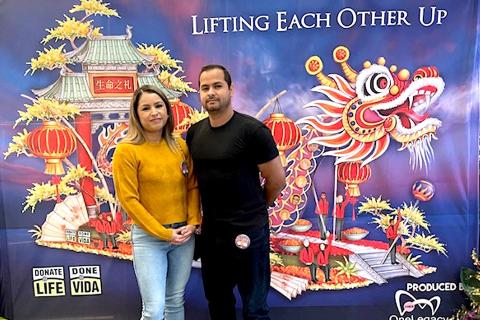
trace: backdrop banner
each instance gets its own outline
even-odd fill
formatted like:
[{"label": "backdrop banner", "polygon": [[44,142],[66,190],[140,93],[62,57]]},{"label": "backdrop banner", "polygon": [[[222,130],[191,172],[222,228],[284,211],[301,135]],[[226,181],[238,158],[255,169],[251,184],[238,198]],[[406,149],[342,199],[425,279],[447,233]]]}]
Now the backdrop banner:
[{"label": "backdrop banner", "polygon": [[[25,1],[0,0],[0,147],[3,157],[0,168],[0,316],[13,319],[139,319],[142,305],[133,269],[130,233],[132,221],[115,200],[111,161],[117,144],[127,133],[130,98],[137,87],[147,84],[159,86],[171,101],[176,135],[184,137],[190,125],[207,117],[198,100],[198,73],[204,64],[222,64],[232,72],[234,109],[263,121],[274,136],[287,177],[287,185],[269,212],[272,278],[268,300],[272,319],[313,319],[436,320],[449,318],[467,300],[460,281],[460,267],[470,266],[479,241],[479,134],[478,1],[374,1],[269,1],[131,0]],[[201,261],[195,261],[185,297],[186,319],[209,319],[201,278]],[[314,249],[318,263],[310,267],[302,257],[306,239]],[[240,298],[236,292],[240,315]]]}]

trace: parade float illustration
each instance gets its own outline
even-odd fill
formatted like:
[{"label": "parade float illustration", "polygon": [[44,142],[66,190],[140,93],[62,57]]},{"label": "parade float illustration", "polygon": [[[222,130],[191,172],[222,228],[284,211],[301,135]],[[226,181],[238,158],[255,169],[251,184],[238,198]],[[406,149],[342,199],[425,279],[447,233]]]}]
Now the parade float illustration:
[{"label": "parade float illustration", "polygon": [[[306,61],[305,68],[308,73],[315,76],[321,84],[311,90],[325,96],[329,100],[315,100],[304,106],[320,109],[319,115],[305,117],[295,121],[284,121],[284,126],[295,126],[295,130],[290,129],[280,133],[271,130],[279,145],[291,140],[291,133],[295,131],[295,143],[288,145],[294,148],[284,160],[287,174],[287,186],[270,212],[270,222],[272,229],[272,285],[290,300],[304,290],[341,289],[365,286],[373,283],[382,284],[394,277],[407,276],[420,277],[431,272],[436,272],[436,268],[423,265],[419,255],[414,256],[413,250],[446,254],[445,246],[430,231],[426,215],[418,206],[419,201],[429,201],[434,195],[434,185],[426,180],[418,180],[412,187],[412,195],[417,200],[414,204],[405,202],[397,208],[392,207],[388,199],[365,197],[358,208],[360,213],[367,213],[373,216],[372,222],[388,235],[389,221],[398,221],[398,231],[392,245],[382,241],[365,240],[369,231],[359,227],[342,230],[347,202],[353,206],[352,220],[355,220],[355,206],[360,195],[360,184],[365,183],[373,173],[368,164],[384,155],[393,139],[401,144],[399,151],[408,150],[410,154],[410,164],[413,170],[426,168],[433,159],[434,152],[431,143],[442,121],[429,117],[428,108],[439,98],[444,88],[444,83],[435,67],[421,67],[411,75],[405,68],[397,72],[397,66],[386,67],[384,58],[380,57],[375,65],[367,60],[359,73],[347,63],[351,52],[345,46],[338,46],[333,52],[333,60],[339,64],[346,77],[335,74],[323,75],[323,61],[317,56],[312,56]],[[319,203],[313,181],[319,159],[326,156],[335,156],[334,202],[332,213],[334,219],[332,231],[337,240],[328,244],[319,231],[312,231],[313,222],[300,218],[308,200],[307,193],[311,188],[319,217],[319,229],[327,229],[318,209]],[[318,257],[317,268],[325,264],[325,246],[330,247],[326,258],[328,267],[333,266],[333,270],[322,270],[310,271],[312,260],[301,259],[302,243],[306,241]],[[387,256],[393,251],[399,264],[387,263]],[[346,194],[337,191],[337,182],[344,183]],[[265,122],[268,126],[271,121],[282,117],[278,114],[273,114]],[[395,212],[400,213],[404,220],[395,220]]]},{"label": "parade float illustration", "polygon": [[[345,74],[346,78],[337,74],[323,75],[323,61],[317,56],[310,57],[305,66],[308,73],[315,76],[321,84],[311,89],[329,100],[315,100],[305,106],[319,109],[318,115],[292,120],[278,109],[263,120],[272,132],[287,174],[287,186],[270,210],[272,287],[290,300],[306,290],[339,290],[386,283],[390,278],[404,276],[419,277],[437,271],[435,267],[424,266],[415,251],[446,253],[445,246],[430,231],[427,215],[419,206],[419,201],[430,201],[434,195],[433,183],[421,179],[412,186],[412,195],[417,201],[393,206],[388,199],[378,195],[361,199],[360,185],[368,181],[374,173],[368,164],[384,155],[392,141],[400,142],[400,150],[409,150],[411,167],[415,170],[425,168],[433,158],[432,141],[442,121],[430,117],[428,109],[440,96],[444,88],[444,83],[435,67],[421,67],[410,76],[409,70],[385,67],[385,59],[379,58],[376,64],[365,62],[359,73],[348,64],[350,53],[346,47],[340,46],[333,51],[333,57]],[[45,160],[45,174],[52,176],[48,181],[35,183],[28,191],[23,210],[34,212],[37,204],[43,201],[54,201],[53,209],[45,217],[45,223],[30,230],[38,245],[131,260],[130,220],[118,205],[113,193],[111,159],[116,145],[126,133],[130,97],[137,87],[146,84],[158,86],[172,102],[176,135],[183,135],[191,124],[205,117],[206,113],[194,109],[180,100],[182,95],[195,90],[177,74],[183,72],[181,61],[173,59],[163,45],[132,44],[133,28],[127,25],[125,35],[101,35],[101,28],[94,26],[92,18],[98,15],[120,17],[116,11],[98,0],[82,0],[70,10],[71,14],[84,13],[80,19],[68,16],[54,28],[48,30],[42,44],[62,42],[60,46],[47,48],[30,61],[27,73],[33,74],[39,70],[59,70],[59,78],[47,88],[32,90],[34,96],[24,95],[28,102],[13,126],[25,125],[13,139],[4,155],[36,157]],[[335,157],[334,203],[330,204],[333,226],[320,219],[318,226],[305,217],[306,205],[311,200],[317,208],[320,202],[313,183],[314,175],[321,170],[319,163],[324,157]],[[367,240],[369,232],[363,225],[342,230],[347,205],[360,214],[371,215],[373,224],[386,234],[392,221],[396,223],[395,238],[391,246],[387,241]],[[399,264],[390,264],[386,257],[393,252]],[[345,185],[345,193],[337,190],[338,182]],[[258,114],[259,119],[271,103],[267,103]],[[308,192],[313,192],[313,199],[308,199]],[[277,102],[281,94],[269,101]],[[322,237],[320,229],[327,233]],[[77,165],[72,159],[76,155]]]}]

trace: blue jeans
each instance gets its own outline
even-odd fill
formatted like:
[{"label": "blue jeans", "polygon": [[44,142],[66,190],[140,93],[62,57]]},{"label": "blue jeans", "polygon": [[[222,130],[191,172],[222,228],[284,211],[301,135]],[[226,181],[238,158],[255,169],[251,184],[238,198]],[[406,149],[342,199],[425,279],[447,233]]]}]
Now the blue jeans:
[{"label": "blue jeans", "polygon": [[185,244],[179,245],[175,245],[152,236],[136,225],[132,225],[132,232],[133,256],[134,268],[142,299],[142,320],[155,320],[159,319],[176,320],[184,320],[184,291],[190,275],[195,242],[193,235]]}]

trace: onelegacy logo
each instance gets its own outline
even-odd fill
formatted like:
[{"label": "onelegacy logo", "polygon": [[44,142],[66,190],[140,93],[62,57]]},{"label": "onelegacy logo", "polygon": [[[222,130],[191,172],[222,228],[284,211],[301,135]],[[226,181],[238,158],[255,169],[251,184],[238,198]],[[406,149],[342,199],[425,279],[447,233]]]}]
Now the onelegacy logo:
[{"label": "onelegacy logo", "polygon": [[428,306],[431,310],[431,316],[435,315],[440,305],[441,299],[439,296],[435,296],[429,299],[418,299],[408,292],[403,290],[398,290],[395,294],[395,299],[397,308],[401,317],[407,312],[412,312],[417,305],[422,309]]}]

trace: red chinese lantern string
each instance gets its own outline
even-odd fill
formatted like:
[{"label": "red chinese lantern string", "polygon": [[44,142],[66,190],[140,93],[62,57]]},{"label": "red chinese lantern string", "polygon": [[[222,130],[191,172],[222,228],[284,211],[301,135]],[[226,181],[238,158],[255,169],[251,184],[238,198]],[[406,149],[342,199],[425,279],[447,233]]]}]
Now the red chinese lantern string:
[{"label": "red chinese lantern string", "polygon": [[59,203],[61,202],[61,199],[59,190],[60,178],[56,175],[53,176],[51,180],[52,184],[55,185],[56,189],[56,202]]}]

